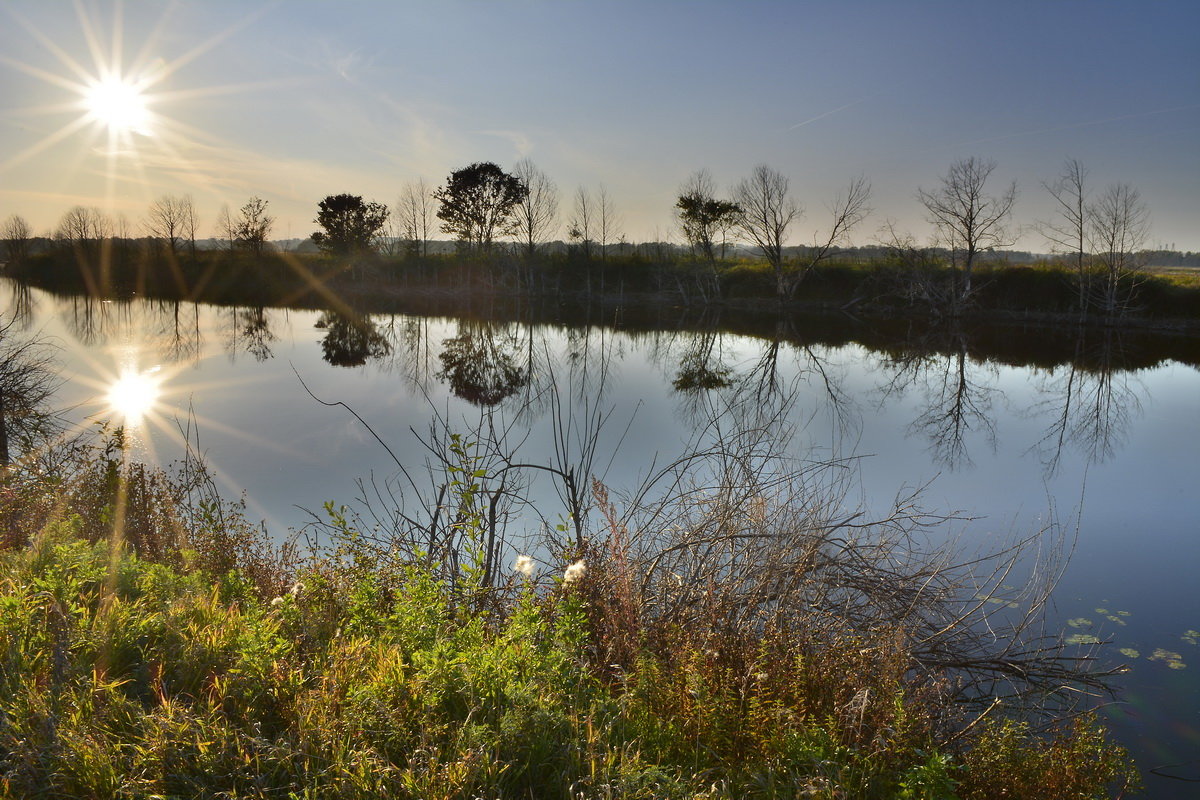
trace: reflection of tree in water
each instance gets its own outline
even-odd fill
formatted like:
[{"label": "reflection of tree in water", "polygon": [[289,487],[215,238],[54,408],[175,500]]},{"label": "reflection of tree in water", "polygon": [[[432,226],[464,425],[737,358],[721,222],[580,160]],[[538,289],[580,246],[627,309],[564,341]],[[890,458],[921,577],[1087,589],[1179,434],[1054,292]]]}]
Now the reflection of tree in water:
[{"label": "reflection of tree in water", "polygon": [[11,298],[7,308],[11,319],[18,329],[27,330],[33,320],[34,304],[32,289],[26,284],[15,280],[8,283],[11,289]]},{"label": "reflection of tree in water", "polygon": [[443,349],[439,356],[443,366],[437,377],[447,382],[454,395],[478,406],[493,406],[513,395],[529,382],[528,363],[522,365],[520,342],[514,331],[497,331],[490,323],[475,327],[460,327],[459,335],[443,341]]},{"label": "reflection of tree in water", "polygon": [[[601,400],[616,382],[611,377],[618,358],[623,354],[621,342],[625,338],[604,327],[589,325],[580,328],[571,328],[566,331],[566,356],[569,372],[569,383],[577,399]],[[543,341],[542,351],[546,349]]]},{"label": "reflection of tree in water", "polygon": [[956,331],[952,335],[950,353],[940,353],[917,346],[886,360],[882,367],[893,372],[891,380],[883,387],[885,397],[919,385],[923,395],[923,406],[919,415],[909,426],[910,433],[919,434],[929,441],[931,455],[934,461],[951,469],[972,465],[968,450],[968,435],[975,431],[984,437],[994,451],[996,443],[995,425],[992,416],[992,402],[998,391],[994,386],[986,385],[977,379],[975,365],[969,362],[966,334]]},{"label": "reflection of tree in water", "polygon": [[[834,427],[834,437],[839,441],[858,427],[860,420],[855,405],[842,386],[841,378],[828,356],[829,347],[814,349],[809,343],[800,341],[790,318],[781,318],[777,321],[774,336],[766,342],[757,358],[742,380],[753,389],[754,401],[764,410],[785,402],[795,402],[799,384],[808,378],[818,380]],[[779,359],[786,354],[794,355],[796,368],[791,379],[784,381]]]},{"label": "reflection of tree in water", "polygon": [[60,381],[54,349],[44,341],[18,339],[15,335],[15,321],[0,319],[0,475],[10,465],[12,450],[23,451],[29,444],[28,440],[53,423],[53,417],[46,407]]},{"label": "reflection of tree in water", "polygon": [[155,338],[163,342],[162,353],[164,360],[172,363],[185,362],[194,362],[199,359],[202,342],[199,318],[199,306],[194,303],[187,304],[191,307],[186,310],[182,309],[183,304],[177,301],[160,301],[155,309],[158,313],[155,329]]},{"label": "reflection of tree in water", "polygon": [[1076,342],[1075,357],[1070,364],[1051,369],[1037,391],[1045,398],[1031,407],[1030,414],[1048,413],[1052,418],[1041,439],[1030,449],[1037,452],[1048,477],[1056,474],[1061,464],[1062,453],[1068,443],[1077,447],[1090,464],[1103,463],[1113,456],[1126,439],[1131,421],[1141,413],[1141,403],[1130,372],[1124,369],[1125,349],[1120,333],[1108,330],[1100,333],[1099,341],[1090,342],[1082,335]]},{"label": "reflection of tree in water", "polygon": [[678,392],[689,394],[726,388],[732,385],[732,369],[724,363],[720,334],[709,330],[695,334],[686,334],[684,350],[679,360],[679,367],[672,382],[673,388]]},{"label": "reflection of tree in water", "polygon": [[368,359],[381,358],[391,353],[391,346],[387,340],[379,331],[375,323],[367,316],[351,316],[332,311],[325,311],[315,324],[319,328],[325,328],[327,332],[322,342],[323,357],[329,363],[335,366],[353,367],[365,364]]},{"label": "reflection of tree in water", "polygon": [[230,310],[224,336],[224,348],[231,360],[236,360],[237,355],[242,352],[248,353],[259,363],[274,357],[271,345],[278,337],[271,329],[270,314],[262,306],[257,307],[235,308]]},{"label": "reflection of tree in water", "polygon": [[239,318],[242,339],[246,350],[260,363],[274,357],[270,346],[278,337],[270,330],[270,320],[262,306],[239,311]]},{"label": "reflection of tree in water", "polygon": [[71,298],[72,313],[65,321],[78,342],[88,347],[103,343],[114,328],[123,322],[128,323],[131,317],[130,304],[126,301],[118,301],[97,298],[90,295],[78,295]]}]

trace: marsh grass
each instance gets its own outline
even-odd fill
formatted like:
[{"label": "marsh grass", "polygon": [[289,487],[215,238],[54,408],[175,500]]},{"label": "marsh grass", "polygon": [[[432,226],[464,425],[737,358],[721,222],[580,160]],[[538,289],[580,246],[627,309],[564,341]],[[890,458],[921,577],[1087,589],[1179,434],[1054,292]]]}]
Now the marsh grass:
[{"label": "marsh grass", "polygon": [[[875,524],[841,515],[815,478],[802,486],[762,472],[753,438],[710,452],[709,469],[673,474],[668,492],[622,508],[597,481],[591,493],[601,521],[580,540],[565,529],[549,568],[534,576],[496,570],[494,519],[478,510],[502,464],[481,465],[474,445],[452,440],[444,511],[457,553],[454,573],[415,546],[417,535],[360,530],[355,516],[330,504],[327,545],[300,560],[267,545],[240,505],[217,498],[196,466],[168,475],[131,462],[111,434],[51,475],[6,474],[4,515],[10,535],[0,565],[0,796],[59,798],[239,797],[244,798],[737,798],[770,797],[885,798],[1098,797],[1135,780],[1125,757],[1087,717],[1020,722],[1017,693],[998,710],[964,704],[964,673],[938,661],[957,640],[932,638],[925,628],[954,585],[939,562],[917,555],[898,561],[922,516],[901,511]],[[1052,647],[1030,662],[1001,649],[997,661],[1066,680]],[[568,583],[562,571],[582,559],[587,571]]]}]

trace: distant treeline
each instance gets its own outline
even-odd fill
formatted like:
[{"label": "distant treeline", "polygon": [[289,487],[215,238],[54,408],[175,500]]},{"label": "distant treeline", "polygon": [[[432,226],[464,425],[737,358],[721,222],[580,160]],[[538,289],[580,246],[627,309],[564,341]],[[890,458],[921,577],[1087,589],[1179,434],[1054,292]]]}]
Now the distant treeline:
[{"label": "distant treeline", "polygon": [[[650,241],[638,243],[621,242],[595,248],[595,257],[644,255],[651,253],[672,253],[681,258],[689,257],[690,249],[687,245],[663,241]],[[1147,267],[1200,268],[1200,252],[1157,249],[1140,251],[1135,255]],[[1066,265],[1071,263],[1073,256],[1020,250],[998,250],[988,254],[993,262],[1016,265]],[[840,260],[852,262],[876,261],[886,259],[892,252],[891,248],[882,245],[834,246],[831,253]],[[264,249],[269,252],[313,255],[321,251],[309,237],[266,241]],[[459,241],[435,239],[422,243],[428,255],[458,255],[462,249]],[[731,262],[762,260],[761,252],[756,248],[730,244],[726,249],[726,259]],[[52,237],[38,236],[27,240],[28,255],[38,255],[54,251],[61,244]],[[561,239],[539,244],[539,253],[546,255],[566,255],[578,249],[578,245]],[[228,250],[228,241],[216,238],[196,239],[195,244],[197,251],[215,251]],[[152,236],[119,240],[123,247],[155,249],[162,244]],[[382,254],[402,254],[409,240],[386,238],[379,242]],[[783,249],[784,258],[797,259],[810,254],[813,248],[806,246],[792,246]],[[932,247],[928,251],[949,263],[954,253],[946,248]],[[509,244],[512,250],[519,251],[518,246]],[[0,264],[5,262],[0,252]]]}]

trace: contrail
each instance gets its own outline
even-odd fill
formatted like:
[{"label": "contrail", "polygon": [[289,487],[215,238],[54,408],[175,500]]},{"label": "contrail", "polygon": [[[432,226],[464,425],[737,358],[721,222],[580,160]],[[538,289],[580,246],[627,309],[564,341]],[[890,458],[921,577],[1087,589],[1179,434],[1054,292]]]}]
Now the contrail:
[{"label": "contrail", "polygon": [[787,129],[789,131],[797,129],[841,111],[864,102],[866,98],[864,98],[823,113],[809,119],[796,124]]}]

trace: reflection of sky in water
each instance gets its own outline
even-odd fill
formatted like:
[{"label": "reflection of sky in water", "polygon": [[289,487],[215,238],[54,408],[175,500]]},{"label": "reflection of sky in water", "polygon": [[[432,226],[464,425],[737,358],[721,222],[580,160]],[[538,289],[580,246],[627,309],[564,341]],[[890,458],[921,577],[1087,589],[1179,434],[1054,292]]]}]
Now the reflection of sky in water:
[{"label": "reflection of sky in water", "polygon": [[[798,348],[779,347],[776,383],[795,392],[785,421],[796,429],[794,450],[817,458],[864,455],[851,497],[881,508],[902,488],[930,483],[923,500],[932,510],[961,510],[982,518],[962,528],[964,548],[987,547],[1024,533],[1053,516],[1079,529],[1079,539],[1051,610],[1055,626],[1083,616],[1096,624],[1084,632],[1114,641],[1103,657],[1131,663],[1122,704],[1106,712],[1146,768],[1187,761],[1200,751],[1200,646],[1180,639],[1187,630],[1200,630],[1200,600],[1194,587],[1200,560],[1200,494],[1194,490],[1200,459],[1200,371],[1174,363],[1105,381],[1091,373],[960,363],[954,354],[934,356],[915,366],[891,363],[859,346]],[[443,341],[484,330],[447,319],[375,318],[388,350],[377,344],[365,367],[343,368],[326,363],[330,325],[318,328],[318,312],[200,308],[170,304],[91,304],[34,293],[30,328],[59,338],[65,357],[62,402],[94,414],[102,375],[117,375],[119,353],[138,337],[142,365],[162,364],[163,399],[155,410],[169,424],[141,428],[150,452],[166,463],[179,455],[170,408],[183,418],[191,408],[199,427],[199,443],[226,482],[230,495],[246,490],[252,511],[265,517],[275,532],[308,520],[298,506],[317,510],[325,500],[350,501],[357,493],[355,479],[394,473],[389,457],[346,410],[321,406],[303,393],[296,374],[323,400],[347,402],[410,465],[420,465],[425,455],[411,431],[427,433],[431,406],[453,418],[478,418],[478,410],[451,396],[444,381]],[[489,344],[521,363],[532,347],[538,365],[529,386],[515,388],[514,399],[541,386],[547,367],[585,387],[561,393],[609,413],[598,463],[613,489],[632,486],[651,464],[681,453],[705,401],[761,391],[769,382],[768,343],[729,335],[641,334],[539,328],[531,342],[520,329],[510,328]],[[735,387],[690,395],[671,388],[685,369],[730,377]],[[543,406],[521,451],[534,461],[551,446],[550,413]],[[1180,653],[1184,670],[1149,658],[1158,648]],[[535,498],[556,517],[557,499],[545,485]],[[1115,397],[1121,407],[1097,420],[1088,414]],[[964,394],[962,426],[955,432],[951,413]],[[961,432],[961,447],[948,449],[939,437]],[[1124,626],[1108,620],[1096,608],[1123,612]],[[1057,422],[1063,419],[1063,447],[1056,461]],[[1076,405],[1062,414],[1066,385]],[[479,365],[467,363],[456,375],[471,377]],[[1140,657],[1129,660],[1117,648],[1136,648]],[[357,333],[340,329],[350,349]],[[1194,762],[1180,773],[1200,772]]]}]

